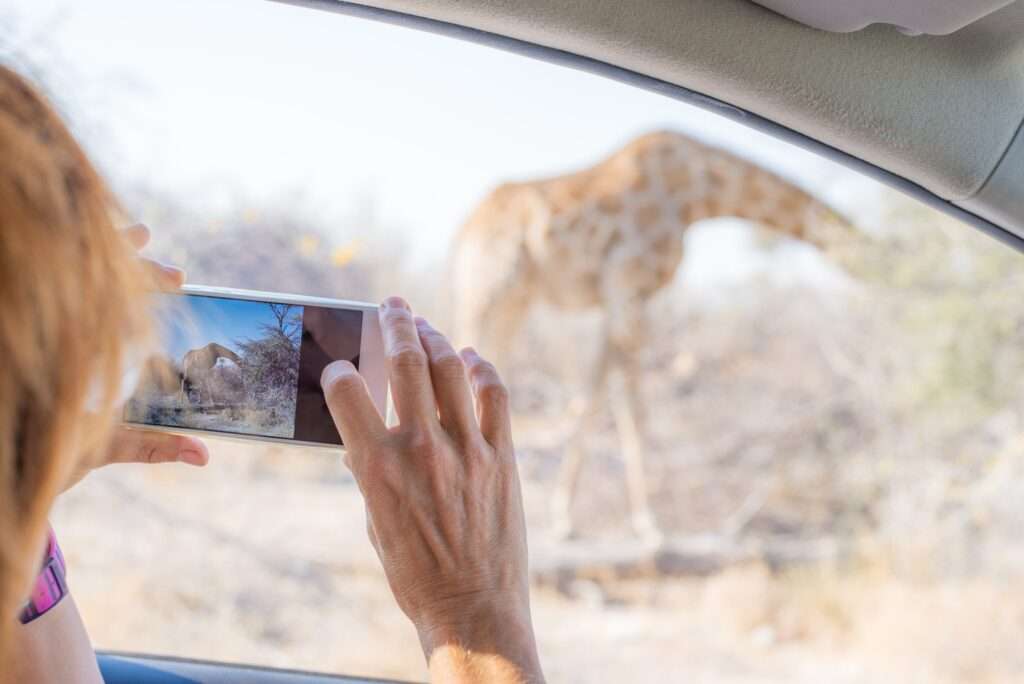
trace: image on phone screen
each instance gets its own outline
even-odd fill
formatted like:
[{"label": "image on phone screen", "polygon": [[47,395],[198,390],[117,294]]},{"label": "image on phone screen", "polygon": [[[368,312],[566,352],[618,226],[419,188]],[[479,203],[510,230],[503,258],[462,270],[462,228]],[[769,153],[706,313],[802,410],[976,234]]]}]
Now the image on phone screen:
[{"label": "image on phone screen", "polygon": [[163,294],[159,295],[158,318],[159,353],[149,359],[139,384],[125,408],[125,421],[141,424],[340,445],[341,440],[331,418],[320,385],[321,372],[332,360],[345,359],[359,367],[363,311],[193,294]]}]

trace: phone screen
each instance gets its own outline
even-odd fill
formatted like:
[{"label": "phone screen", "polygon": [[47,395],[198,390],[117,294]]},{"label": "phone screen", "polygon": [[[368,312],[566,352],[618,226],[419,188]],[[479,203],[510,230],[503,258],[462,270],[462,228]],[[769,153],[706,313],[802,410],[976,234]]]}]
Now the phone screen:
[{"label": "phone screen", "polygon": [[331,418],[320,384],[321,373],[328,364],[341,358],[359,366],[364,311],[194,294],[160,294],[158,302],[159,352],[148,361],[139,384],[125,407],[125,421],[148,425],[195,429],[336,445],[343,443]]}]

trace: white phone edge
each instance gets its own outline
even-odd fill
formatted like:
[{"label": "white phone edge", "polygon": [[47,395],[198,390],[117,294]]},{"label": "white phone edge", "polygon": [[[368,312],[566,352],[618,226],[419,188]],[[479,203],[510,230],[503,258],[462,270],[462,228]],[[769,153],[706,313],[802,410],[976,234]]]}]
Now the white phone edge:
[{"label": "white phone edge", "polygon": [[[391,424],[391,413],[387,377],[387,369],[379,318],[379,307],[371,303],[291,294],[198,285],[185,285],[176,292],[183,294],[218,297],[225,298],[350,310],[363,311],[359,364],[359,372],[365,381],[372,400],[383,419]],[[124,421],[125,426],[135,429],[191,435],[205,435],[215,438],[247,442],[253,441],[337,450],[344,449],[344,445],[311,442],[287,438],[191,428],[158,426],[134,422]]]}]

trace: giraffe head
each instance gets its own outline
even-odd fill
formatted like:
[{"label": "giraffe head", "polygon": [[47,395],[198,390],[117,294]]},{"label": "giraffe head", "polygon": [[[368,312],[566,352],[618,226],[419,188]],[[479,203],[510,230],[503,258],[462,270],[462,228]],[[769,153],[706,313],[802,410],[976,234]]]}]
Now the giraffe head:
[{"label": "giraffe head", "polygon": [[829,206],[800,189],[787,184],[778,188],[778,195],[766,198],[755,194],[737,213],[740,217],[751,219],[778,235],[785,235],[808,243],[827,253],[843,248],[859,235],[850,221]]},{"label": "giraffe head", "polygon": [[803,233],[799,238],[819,249],[825,257],[842,268],[848,267],[851,250],[864,241],[864,234],[855,228],[852,222],[834,209],[820,202],[812,201],[806,208],[803,218]]},{"label": "giraffe head", "polygon": [[816,200],[811,200],[804,211],[803,222],[803,239],[830,255],[841,253],[861,236],[851,221],[827,205]]}]

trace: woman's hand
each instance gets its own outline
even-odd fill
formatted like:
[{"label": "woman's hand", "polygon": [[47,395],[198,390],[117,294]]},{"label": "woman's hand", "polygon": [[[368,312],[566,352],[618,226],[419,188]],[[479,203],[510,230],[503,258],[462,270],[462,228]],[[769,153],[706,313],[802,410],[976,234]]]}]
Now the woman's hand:
[{"label": "woman's hand", "polygon": [[[204,443],[199,438],[126,427],[117,428],[106,451],[99,462],[79,465],[65,486],[65,491],[81,480],[93,469],[115,463],[157,463],[180,462],[195,466],[205,466],[209,459],[209,453]],[[185,274],[182,269],[161,264],[153,259],[139,258],[150,272],[158,289],[176,290],[184,283]],[[134,249],[141,250],[150,240],[150,230],[140,223],[123,230],[124,237]]]},{"label": "woman's hand", "polygon": [[[157,286],[161,289],[173,290],[181,287],[185,281],[185,273],[182,269],[172,266],[162,264],[152,259],[140,257],[140,260],[150,272]],[[136,224],[125,229],[122,233],[131,246],[137,251],[143,249],[149,242],[151,235],[149,230],[144,224]]]},{"label": "woman's hand", "polygon": [[195,437],[127,427],[118,427],[100,461],[79,465],[64,487],[65,491],[80,481],[94,469],[116,463],[137,463],[150,464],[179,462],[194,466],[205,466],[209,460],[209,452],[203,441]]},{"label": "woman's hand", "polygon": [[511,434],[507,392],[493,367],[469,348],[457,355],[445,337],[420,318],[415,318],[405,301],[390,297],[381,307],[380,315],[393,397],[400,424],[389,430],[376,409],[360,376],[350,362],[338,361],[325,368],[322,379],[328,405],[347,449],[346,460],[365,498],[369,539],[378,553],[397,603],[416,626],[434,680],[506,682],[542,681],[530,616],[525,520]]}]

